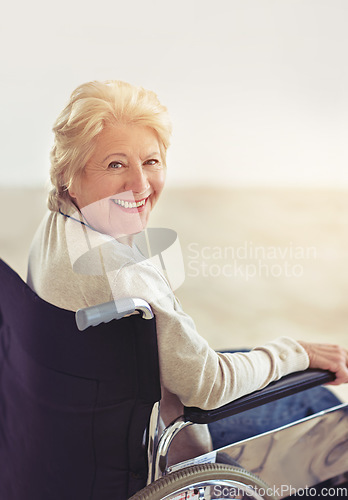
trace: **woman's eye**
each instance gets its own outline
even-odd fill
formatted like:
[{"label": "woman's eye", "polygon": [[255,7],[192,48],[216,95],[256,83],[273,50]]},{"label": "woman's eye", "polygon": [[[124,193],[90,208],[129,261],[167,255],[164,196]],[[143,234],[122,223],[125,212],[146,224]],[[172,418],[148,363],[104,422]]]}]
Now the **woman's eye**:
[{"label": "woman's eye", "polygon": [[157,165],[159,164],[159,160],[155,159],[150,159],[146,161],[145,164],[147,165],[154,166],[152,165]]},{"label": "woman's eye", "polygon": [[123,165],[122,163],[115,161],[113,162],[111,162],[108,166],[109,168],[114,169],[118,169],[122,167]]}]

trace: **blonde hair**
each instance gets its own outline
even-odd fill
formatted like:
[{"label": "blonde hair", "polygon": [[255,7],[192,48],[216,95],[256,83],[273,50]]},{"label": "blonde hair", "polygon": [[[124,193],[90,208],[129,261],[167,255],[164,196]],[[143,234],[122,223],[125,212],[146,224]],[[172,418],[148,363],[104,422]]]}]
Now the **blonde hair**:
[{"label": "blonde hair", "polygon": [[51,164],[50,175],[53,188],[49,193],[48,202],[48,208],[52,211],[57,211],[67,205],[71,205],[72,201],[68,191],[74,182],[79,179],[87,162],[93,153],[97,136],[108,123],[136,124],[152,128],[157,133],[163,163],[165,164],[166,153],[169,143],[171,132],[171,125],[167,110],[159,101],[155,93],[122,81],[112,80],[103,82],[94,81],[86,83],[80,86],[72,93],[68,104],[58,117],[53,128],[55,139],[51,154]]}]

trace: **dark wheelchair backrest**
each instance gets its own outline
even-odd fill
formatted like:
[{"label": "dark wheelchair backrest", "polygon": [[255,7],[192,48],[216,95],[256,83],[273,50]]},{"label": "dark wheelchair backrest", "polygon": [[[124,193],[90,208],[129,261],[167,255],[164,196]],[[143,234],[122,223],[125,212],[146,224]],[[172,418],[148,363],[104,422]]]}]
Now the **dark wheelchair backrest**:
[{"label": "dark wheelchair backrest", "polygon": [[0,500],[106,500],[127,498],[146,484],[147,466],[145,439],[146,430],[153,404],[160,399],[160,387],[155,320],[142,320],[140,314],[86,329],[83,333],[76,328],[74,312],[57,308],[38,297],[13,270],[0,259]]}]

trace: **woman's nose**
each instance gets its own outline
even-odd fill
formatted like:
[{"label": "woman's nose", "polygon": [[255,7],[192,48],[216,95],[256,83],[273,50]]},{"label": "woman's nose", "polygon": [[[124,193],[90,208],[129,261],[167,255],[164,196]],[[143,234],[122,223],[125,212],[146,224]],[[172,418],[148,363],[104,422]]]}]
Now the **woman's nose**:
[{"label": "woman's nose", "polygon": [[127,173],[127,177],[124,188],[125,188],[125,191],[132,191],[135,193],[143,193],[147,190],[149,186],[149,182],[145,172],[141,166],[138,167],[130,168]]}]

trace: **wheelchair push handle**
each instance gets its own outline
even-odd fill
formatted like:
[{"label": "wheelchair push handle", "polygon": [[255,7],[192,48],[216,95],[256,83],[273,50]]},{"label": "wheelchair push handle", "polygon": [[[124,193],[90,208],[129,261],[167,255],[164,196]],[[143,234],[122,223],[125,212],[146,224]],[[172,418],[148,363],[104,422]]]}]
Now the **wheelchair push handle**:
[{"label": "wheelchair push handle", "polygon": [[271,383],[264,388],[239,398],[219,408],[211,410],[203,410],[193,407],[184,407],[184,417],[186,421],[203,424],[211,423],[216,421],[242,412],[302,391],[333,381],[335,377],[334,373],[328,371],[317,369],[306,369],[308,370],[293,373],[286,376],[277,381]]},{"label": "wheelchair push handle", "polygon": [[147,302],[142,299],[136,298],[123,298],[117,300],[81,309],[78,310],[75,315],[75,319],[78,329],[82,331],[91,326],[96,326],[103,322],[107,323],[115,319],[119,319],[132,314],[137,311],[141,313],[143,319],[152,319],[154,315],[150,306]]}]

